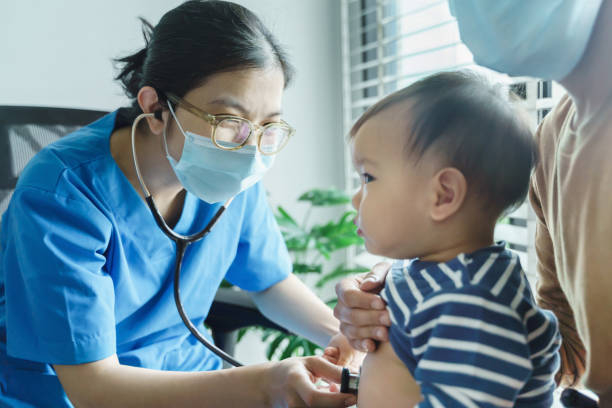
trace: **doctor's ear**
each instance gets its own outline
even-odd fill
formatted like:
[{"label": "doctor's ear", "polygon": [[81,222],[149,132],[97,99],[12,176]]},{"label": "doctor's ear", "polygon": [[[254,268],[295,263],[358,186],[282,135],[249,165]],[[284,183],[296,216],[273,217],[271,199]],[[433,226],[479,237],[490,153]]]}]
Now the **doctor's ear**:
[{"label": "doctor's ear", "polygon": [[163,132],[164,124],[162,116],[162,106],[157,92],[153,87],[145,86],[140,89],[137,96],[138,103],[144,113],[153,113],[154,116],[146,118],[150,129],[152,133],[159,135]]},{"label": "doctor's ear", "polygon": [[462,172],[455,168],[444,168],[435,174],[431,181],[432,185],[431,194],[432,199],[429,213],[432,220],[437,222],[441,222],[449,218],[457,212],[465,201],[467,190],[467,182]]}]

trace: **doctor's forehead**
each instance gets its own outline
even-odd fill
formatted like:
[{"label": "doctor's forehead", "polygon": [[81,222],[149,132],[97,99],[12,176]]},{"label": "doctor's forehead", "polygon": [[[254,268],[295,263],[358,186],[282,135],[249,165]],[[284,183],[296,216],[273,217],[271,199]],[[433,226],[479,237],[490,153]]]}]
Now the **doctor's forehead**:
[{"label": "doctor's forehead", "polygon": [[217,107],[230,108],[244,114],[262,115],[269,116],[277,115],[281,113],[282,98],[285,78],[281,69],[275,67],[263,69],[251,69],[218,73],[210,76],[199,86],[186,94],[185,98],[200,107]]}]

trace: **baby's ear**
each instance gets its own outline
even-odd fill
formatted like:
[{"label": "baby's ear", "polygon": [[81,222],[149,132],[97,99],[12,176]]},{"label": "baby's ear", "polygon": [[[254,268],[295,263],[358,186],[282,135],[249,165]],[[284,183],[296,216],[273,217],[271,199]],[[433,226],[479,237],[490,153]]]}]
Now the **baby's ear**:
[{"label": "baby's ear", "polygon": [[455,168],[450,167],[442,169],[435,174],[432,180],[432,196],[433,198],[430,209],[430,215],[433,221],[440,222],[446,220],[458,211],[464,202],[467,190],[467,182],[462,172]]}]

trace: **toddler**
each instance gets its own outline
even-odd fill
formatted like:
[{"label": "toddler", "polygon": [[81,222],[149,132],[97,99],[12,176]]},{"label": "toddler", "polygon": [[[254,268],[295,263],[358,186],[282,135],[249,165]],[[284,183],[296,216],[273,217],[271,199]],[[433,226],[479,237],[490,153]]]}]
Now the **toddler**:
[{"label": "toddler", "polygon": [[560,340],[557,321],[551,312],[538,308],[517,255],[507,249],[504,242],[493,242],[495,223],[504,212],[522,203],[527,191],[530,174],[537,160],[536,147],[529,127],[502,91],[470,72],[445,72],[428,77],[379,101],[358,120],[351,131],[351,147],[354,164],[361,177],[361,187],[352,200],[358,214],[356,222],[369,252],[398,260],[389,271],[382,294],[391,316],[389,343],[383,343],[364,360],[358,398],[361,407],[550,407],[555,386],[553,377],[559,366],[558,351]]}]

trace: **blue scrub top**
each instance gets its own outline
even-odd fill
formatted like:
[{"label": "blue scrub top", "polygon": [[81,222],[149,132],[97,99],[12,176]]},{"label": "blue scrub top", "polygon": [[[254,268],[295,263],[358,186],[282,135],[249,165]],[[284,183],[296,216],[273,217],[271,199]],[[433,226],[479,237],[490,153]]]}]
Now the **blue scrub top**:
[{"label": "blue scrub top", "polygon": [[[77,364],[95,361],[117,354],[121,364],[160,370],[196,371],[221,368],[220,360],[188,333],[175,308],[173,296],[173,270],[175,259],[175,245],[157,226],[149,209],[125,177],[110,154],[110,136],[116,125],[117,111],[45,148],[32,159],[22,174],[0,228],[0,406],[71,407],[50,364]],[[196,326],[201,328],[222,278],[248,291],[261,291],[285,279],[291,271],[291,262],[284,242],[268,205],[263,187],[258,183],[236,197],[207,237],[188,246],[181,275],[181,292],[185,310]],[[184,234],[200,231],[213,216],[219,205],[206,203],[187,193],[182,214],[174,230]]]}]

